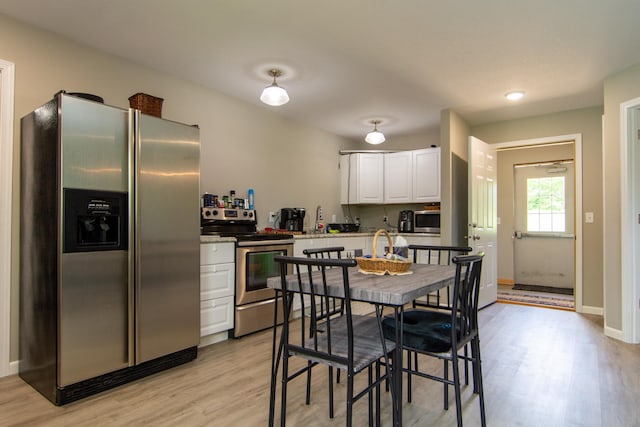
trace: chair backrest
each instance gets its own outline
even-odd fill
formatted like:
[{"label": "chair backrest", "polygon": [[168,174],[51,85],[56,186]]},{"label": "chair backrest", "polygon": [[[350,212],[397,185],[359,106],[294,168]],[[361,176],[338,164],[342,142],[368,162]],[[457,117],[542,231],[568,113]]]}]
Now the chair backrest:
[{"label": "chair backrest", "polygon": [[303,249],[303,254],[310,258],[330,259],[332,258],[341,259],[342,257],[341,255],[345,248],[341,246],[336,246],[334,247],[315,248],[307,249]]},{"label": "chair backrest", "polygon": [[477,317],[482,261],[484,256],[483,252],[478,254],[454,257],[452,261],[456,266],[456,271],[454,285],[454,289],[451,314],[452,312],[452,318],[458,319],[451,323],[457,325],[457,328],[452,328],[452,343],[455,343],[457,348],[466,343],[478,333],[478,322]]},{"label": "chair backrest", "polygon": [[[423,245],[408,245],[409,250],[413,250],[413,262],[417,263],[420,258],[423,262],[421,263],[431,264],[450,265],[453,257],[468,254],[472,251],[472,247],[458,246]],[[422,256],[418,257],[420,253]]]},{"label": "chair backrest", "polygon": [[[285,319],[283,326],[283,338],[289,349],[313,358],[332,361],[353,368],[353,328],[349,287],[348,269],[357,265],[356,259],[330,259],[281,256],[276,256],[274,260],[280,263],[280,272],[282,297]],[[318,307],[324,306],[328,308],[330,298],[328,288],[329,280],[342,286],[345,311],[345,317],[341,321],[343,325],[346,321],[346,328],[347,354],[338,355],[331,346],[331,333],[344,334],[344,328],[333,327],[338,321],[330,316],[324,316],[318,312]],[[301,299],[301,329],[299,339],[295,339],[290,335],[289,322],[293,299],[297,293]],[[330,345],[318,346],[318,327],[317,322],[323,320],[322,333],[327,338],[322,341]],[[291,267],[296,277],[295,286],[287,282],[286,277]],[[303,301],[303,294],[309,296],[310,302],[307,307]],[[327,278],[327,274],[331,274],[331,278]]]}]

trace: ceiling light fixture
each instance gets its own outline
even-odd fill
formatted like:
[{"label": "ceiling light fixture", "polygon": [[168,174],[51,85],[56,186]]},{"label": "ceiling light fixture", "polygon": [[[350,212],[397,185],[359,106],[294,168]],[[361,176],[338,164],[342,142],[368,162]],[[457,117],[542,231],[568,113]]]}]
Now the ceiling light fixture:
[{"label": "ceiling light fixture", "polygon": [[372,144],[380,144],[384,142],[385,142],[385,136],[377,129],[377,125],[381,123],[381,120],[373,120],[369,122],[374,125],[374,129],[366,135],[365,140],[367,143]]},{"label": "ceiling light fixture", "polygon": [[506,92],[505,97],[509,100],[514,101],[519,100],[523,98],[525,93],[524,91],[512,91],[507,93]]},{"label": "ceiling light fixture", "polygon": [[269,75],[273,77],[273,82],[270,86],[265,87],[259,99],[264,103],[271,106],[280,106],[285,104],[289,102],[289,97],[285,89],[280,86],[276,83],[276,78],[282,76],[282,71],[278,69],[270,69],[268,72]]}]

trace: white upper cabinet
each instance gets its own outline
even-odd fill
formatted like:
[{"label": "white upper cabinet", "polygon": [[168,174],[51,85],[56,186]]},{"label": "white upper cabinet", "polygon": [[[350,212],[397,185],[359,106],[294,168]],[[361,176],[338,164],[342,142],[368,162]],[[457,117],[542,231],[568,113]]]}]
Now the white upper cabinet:
[{"label": "white upper cabinet", "polygon": [[383,203],[384,169],[384,156],[374,153],[353,153],[355,154],[342,155],[340,160],[341,176],[341,204],[378,204]]},{"label": "white upper cabinet", "polygon": [[439,202],[441,198],[441,152],[439,147],[425,149],[412,151],[413,159],[413,201],[417,203],[432,202]]},{"label": "white upper cabinet", "polygon": [[356,153],[340,156],[341,180],[341,204],[397,204],[439,202],[441,198],[441,168],[440,147],[391,153]]},{"label": "white upper cabinet", "polygon": [[414,185],[413,170],[413,151],[405,151],[401,152],[384,154],[384,203],[410,203],[414,200],[413,189]]}]

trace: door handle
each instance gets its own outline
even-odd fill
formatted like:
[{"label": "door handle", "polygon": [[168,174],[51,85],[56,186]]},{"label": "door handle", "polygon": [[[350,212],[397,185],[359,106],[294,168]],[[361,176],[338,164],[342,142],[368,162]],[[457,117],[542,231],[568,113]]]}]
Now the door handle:
[{"label": "door handle", "polygon": [[517,239],[522,239],[523,236],[521,231],[515,231],[513,237],[515,237]]}]

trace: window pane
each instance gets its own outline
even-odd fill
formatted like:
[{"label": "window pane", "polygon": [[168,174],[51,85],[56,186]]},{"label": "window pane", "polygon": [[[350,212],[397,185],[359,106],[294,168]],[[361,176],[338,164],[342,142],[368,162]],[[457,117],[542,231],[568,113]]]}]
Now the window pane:
[{"label": "window pane", "polygon": [[565,184],[565,177],[545,177],[543,178],[531,178],[527,179],[527,231],[532,232],[564,232],[566,228]]}]

